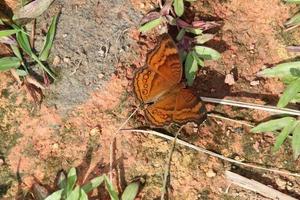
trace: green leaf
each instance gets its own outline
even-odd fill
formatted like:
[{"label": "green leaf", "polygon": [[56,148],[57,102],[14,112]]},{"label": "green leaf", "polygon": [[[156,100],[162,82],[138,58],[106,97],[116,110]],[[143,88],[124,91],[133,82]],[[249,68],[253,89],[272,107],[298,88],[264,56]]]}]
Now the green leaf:
[{"label": "green leaf", "polygon": [[195,39],[197,44],[204,44],[204,43],[209,41],[209,40],[213,39],[215,35],[213,34],[201,34],[203,35],[196,36]]},{"label": "green leaf", "polygon": [[20,46],[23,50],[24,51],[30,56],[32,56],[33,52],[31,48],[31,46],[29,40],[28,35],[23,32],[18,32],[16,36],[17,41]]},{"label": "green leaf", "polygon": [[115,190],[113,185],[110,180],[109,180],[107,176],[104,176],[105,181],[108,193],[109,193],[111,200],[119,200],[118,196],[118,192]]},{"label": "green leaf", "polygon": [[195,46],[195,50],[199,56],[200,57],[204,59],[205,60],[217,60],[221,57],[220,53],[213,49],[208,47],[202,46]]},{"label": "green leaf", "polygon": [[186,31],[184,30],[186,29],[181,29],[177,35],[176,38],[177,41],[183,40],[182,39],[184,36]]},{"label": "green leaf", "polygon": [[9,36],[15,34],[19,32],[21,30],[12,29],[10,30],[1,30],[0,33],[0,38],[3,37]]},{"label": "green leaf", "polygon": [[299,103],[300,101],[300,93],[299,93],[289,102],[294,103]]},{"label": "green leaf", "polygon": [[55,192],[48,196],[45,200],[61,200],[62,195],[63,191],[63,189],[62,189],[60,190],[59,190]]},{"label": "green leaf", "polygon": [[198,72],[198,67],[197,62],[194,57],[192,52],[189,52],[187,55],[185,62],[185,76],[187,80],[187,84],[190,86],[192,86],[193,83],[196,76],[197,70]]},{"label": "green leaf", "polygon": [[14,68],[18,68],[21,64],[21,60],[20,62],[19,58],[15,57],[3,57],[5,58],[0,58],[0,71],[4,71]]},{"label": "green leaf", "polygon": [[192,51],[193,56],[197,63],[200,67],[204,67],[204,65],[205,65],[203,60],[200,58],[199,57],[195,51]]},{"label": "green leaf", "polygon": [[290,123],[296,120],[292,117],[283,117],[283,118],[272,120],[265,122],[261,123],[257,126],[251,129],[251,132],[255,133],[266,132],[270,132],[278,130],[283,128],[284,127],[285,127]]},{"label": "green leaf", "polygon": [[154,28],[160,24],[162,20],[161,16],[160,18],[155,19],[149,22],[148,22],[140,27],[139,30],[140,32],[144,33]]},{"label": "green leaf", "polygon": [[294,129],[298,122],[296,120],[292,120],[294,121],[291,121],[282,129],[281,133],[277,136],[276,141],[273,148],[273,152],[274,152],[278,151],[280,147],[286,139],[288,136]]},{"label": "green leaf", "polygon": [[300,78],[299,78],[293,82],[289,85],[287,87],[284,92],[280,98],[278,103],[277,106],[278,107],[282,108],[286,106],[293,98],[295,98],[300,91]]},{"label": "green leaf", "polygon": [[87,195],[83,189],[80,189],[80,200],[88,200],[88,196]]},{"label": "green leaf", "polygon": [[184,4],[183,0],[174,0],[173,3],[174,8],[175,12],[178,17],[182,16],[184,12]]},{"label": "green leaf", "polygon": [[11,48],[14,53],[19,59],[21,61],[23,61],[23,59],[20,51],[18,46],[13,44],[9,46],[11,47]]},{"label": "green leaf", "polygon": [[300,23],[300,13],[299,13],[295,15],[284,24],[285,26],[290,27],[298,26]]},{"label": "green leaf", "polygon": [[75,186],[77,187],[72,191],[71,192],[67,197],[67,199],[65,200],[78,200],[80,196],[81,190],[80,192],[80,187],[79,186]]},{"label": "green leaf", "polygon": [[24,71],[26,70],[16,69],[16,74],[17,72],[18,76],[27,76],[28,74],[28,72]]},{"label": "green leaf", "polygon": [[139,184],[140,186],[139,182],[134,182],[130,184],[129,184],[125,189],[121,197],[121,200],[134,200],[137,194],[138,194],[139,188]]},{"label": "green leaf", "polygon": [[77,180],[76,170],[74,167],[70,169],[67,176],[66,194],[68,197],[69,195],[73,189]]},{"label": "green leaf", "polygon": [[298,122],[293,132],[292,143],[292,147],[294,155],[294,159],[296,160],[300,154],[300,123]]},{"label": "green leaf", "polygon": [[257,74],[258,76],[269,77],[277,77],[282,78],[291,76],[293,77],[298,76],[298,72],[300,71],[300,61],[295,61],[297,62],[291,62],[279,64],[271,68],[265,69]]},{"label": "green leaf", "polygon": [[44,44],[39,56],[39,59],[42,61],[46,61],[48,59],[50,52],[51,49],[53,44],[54,38],[56,31],[56,27],[58,16],[54,16],[52,20],[51,24],[48,30]]},{"label": "green leaf", "polygon": [[87,193],[88,193],[94,189],[101,185],[104,179],[104,176],[99,176],[101,177],[97,177],[93,179],[88,183],[83,186],[82,187],[83,190]]},{"label": "green leaf", "polygon": [[192,33],[196,35],[200,35],[204,32],[200,29],[198,28],[185,28],[186,32],[188,32]]}]

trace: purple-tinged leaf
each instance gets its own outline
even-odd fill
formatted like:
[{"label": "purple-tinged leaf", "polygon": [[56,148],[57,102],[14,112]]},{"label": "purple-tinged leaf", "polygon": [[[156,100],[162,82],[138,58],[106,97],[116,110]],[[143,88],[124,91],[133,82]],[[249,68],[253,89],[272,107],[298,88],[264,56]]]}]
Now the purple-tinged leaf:
[{"label": "purple-tinged leaf", "polygon": [[191,25],[183,20],[178,18],[176,22],[177,22],[177,26],[181,28],[188,28],[193,27]]},{"label": "purple-tinged leaf", "polygon": [[160,17],[162,15],[158,12],[151,12],[149,13],[143,17],[140,23],[140,24],[144,24],[148,22],[152,21]]},{"label": "purple-tinged leaf", "polygon": [[163,7],[162,7],[160,12],[162,16],[170,15],[169,14],[172,7],[172,2],[174,1],[170,0],[167,0]]},{"label": "purple-tinged leaf", "polygon": [[17,44],[15,39],[12,37],[4,37],[0,38],[0,43],[11,45],[16,45]]},{"label": "purple-tinged leaf", "polygon": [[36,18],[42,14],[52,3],[55,0],[37,0],[33,1],[16,11],[14,16],[13,19],[14,20],[21,19],[25,19],[27,18],[32,19]]},{"label": "purple-tinged leaf", "polygon": [[213,21],[209,22],[199,21],[194,21],[193,23],[192,21],[192,26],[195,28],[199,28],[205,31],[213,28],[221,26],[222,25],[218,23]]}]

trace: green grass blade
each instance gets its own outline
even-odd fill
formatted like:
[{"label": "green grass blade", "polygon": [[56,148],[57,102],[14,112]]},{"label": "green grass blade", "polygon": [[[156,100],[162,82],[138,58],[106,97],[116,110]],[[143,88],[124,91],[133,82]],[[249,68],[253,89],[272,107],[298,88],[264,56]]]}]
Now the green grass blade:
[{"label": "green grass blade", "polygon": [[294,27],[299,25],[300,23],[300,13],[299,13],[295,15],[284,24],[286,27]]},{"label": "green grass blade", "polygon": [[62,195],[63,191],[63,189],[62,189],[60,190],[59,190],[55,192],[48,196],[45,200],[61,200]]},{"label": "green grass blade", "polygon": [[121,200],[134,200],[138,193],[139,189],[139,184],[140,186],[139,182],[134,182],[130,184],[125,188],[125,189],[121,197]]},{"label": "green grass blade", "polygon": [[66,196],[69,196],[73,189],[77,180],[77,177],[76,170],[74,167],[70,169],[67,176],[67,182],[66,189],[65,193],[66,191]]},{"label": "green grass blade", "polygon": [[196,76],[196,74],[198,70],[198,66],[197,62],[194,57],[192,51],[188,53],[185,61],[185,76],[187,80],[187,84],[190,86],[192,85]]},{"label": "green grass blade", "polygon": [[300,0],[284,0],[284,2],[289,3],[291,3],[300,4]]},{"label": "green grass blade", "polygon": [[184,1],[182,0],[174,0],[173,3],[174,8],[175,12],[178,17],[182,16],[184,12]]},{"label": "green grass blade", "polygon": [[274,131],[279,130],[285,127],[290,123],[296,120],[292,117],[283,117],[283,118],[272,120],[265,122],[261,123],[255,127],[251,129],[251,132],[256,133],[266,132],[270,132]]},{"label": "green grass blade", "polygon": [[291,132],[293,132],[294,129],[298,122],[294,120],[290,122],[282,129],[281,133],[277,136],[276,141],[273,148],[273,152],[274,152],[278,151],[280,147],[286,139]]},{"label": "green grass blade", "polygon": [[299,78],[293,82],[289,85],[287,87],[282,95],[279,100],[277,107],[282,108],[286,106],[293,98],[295,98],[300,91],[300,78]]},{"label": "green grass blade", "polygon": [[14,68],[18,68],[21,64],[21,60],[20,62],[19,58],[15,57],[3,57],[5,58],[0,58],[0,71],[4,71]]},{"label": "green grass blade", "polygon": [[119,200],[118,193],[116,189],[114,187],[112,183],[108,178],[107,176],[104,176],[104,179],[106,184],[107,190],[110,196],[111,200]]},{"label": "green grass blade", "polygon": [[208,47],[202,46],[195,46],[195,50],[198,55],[205,60],[217,60],[221,57],[220,53],[213,49]]},{"label": "green grass blade", "polygon": [[16,45],[10,45],[11,48],[13,52],[19,59],[19,60],[23,61],[23,59],[20,51],[18,46]]},{"label": "green grass blade", "polygon": [[162,20],[161,16],[160,18],[155,19],[149,22],[148,22],[140,27],[139,30],[140,32],[144,33],[154,28],[160,24]]},{"label": "green grass blade", "polygon": [[19,32],[21,30],[10,29],[12,30],[1,30],[0,33],[0,38],[3,37],[9,36],[15,34]]},{"label": "green grass blade", "polygon": [[97,177],[93,179],[88,183],[83,186],[82,185],[82,189],[86,192],[84,193],[88,193],[94,189],[101,185],[104,180],[104,176],[99,176],[101,177]]},{"label": "green grass blade", "polygon": [[80,193],[80,187],[78,186],[76,186],[76,188],[70,192],[70,193],[66,199],[67,200],[78,200],[80,196],[81,191]]},{"label": "green grass blade", "polygon": [[83,189],[80,189],[80,196],[79,200],[88,200],[88,197],[86,193]]},{"label": "green grass blade", "polygon": [[16,36],[17,41],[20,46],[24,52],[25,51],[30,57],[33,53],[33,51],[32,51],[28,36],[28,35],[22,32],[18,32]]},{"label": "green grass blade", "polygon": [[300,154],[300,125],[299,120],[293,132],[292,141],[292,147],[294,155],[294,159],[296,160]]},{"label": "green grass blade", "polygon": [[31,55],[32,59],[33,59],[41,66],[43,70],[44,70],[55,80],[56,80],[55,75],[50,71],[51,70],[47,68],[38,58],[35,54],[33,54]]},{"label": "green grass blade", "polygon": [[54,38],[56,31],[56,27],[58,16],[54,16],[52,20],[51,24],[48,30],[44,44],[42,49],[40,53],[39,59],[42,61],[46,61],[48,59],[50,52],[51,49],[53,45]]},{"label": "green grass blade", "polygon": [[282,78],[292,76],[298,76],[298,75],[300,71],[300,61],[295,61],[297,62],[290,62],[279,64],[271,68],[266,69],[262,71],[257,74],[258,76],[269,77],[275,77]]}]

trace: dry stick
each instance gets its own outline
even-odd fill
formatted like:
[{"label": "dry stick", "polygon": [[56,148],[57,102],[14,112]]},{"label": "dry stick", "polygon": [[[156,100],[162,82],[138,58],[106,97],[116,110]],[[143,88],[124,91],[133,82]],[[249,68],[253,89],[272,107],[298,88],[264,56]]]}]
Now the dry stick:
[{"label": "dry stick", "polygon": [[208,117],[216,118],[229,121],[232,122],[243,125],[250,127],[254,127],[253,125],[240,120],[236,120],[225,117],[219,115],[213,114],[207,114]]},{"label": "dry stick", "polygon": [[233,106],[247,108],[251,109],[262,110],[268,112],[279,114],[287,114],[300,116],[300,111],[294,110],[292,109],[280,108],[273,106],[261,105],[257,104],[240,102],[231,100],[224,99],[220,99],[204,97],[200,97],[202,101],[207,102]]},{"label": "dry stick", "polygon": [[[280,174],[293,176],[298,177],[300,177],[300,174],[296,173],[287,172],[280,170],[274,169],[270,169],[252,164],[244,163],[221,155],[210,151],[205,149],[188,143],[182,140],[178,139],[177,138],[177,143],[195,150],[209,155],[238,165],[266,171],[268,171]],[[122,131],[130,132],[145,133],[155,135],[172,141],[175,139],[174,138],[169,136],[155,131],[149,130],[128,129],[122,129]]]},{"label": "dry stick", "polygon": [[131,114],[122,124],[113,135],[113,136],[110,146],[110,173],[109,171],[110,177],[111,182],[112,180],[112,170],[113,166],[112,168],[113,162],[113,146],[117,135],[120,131],[128,122],[139,109],[140,107],[139,105]]},{"label": "dry stick", "polygon": [[184,125],[179,128],[179,129],[176,133],[173,141],[172,146],[169,153],[168,158],[168,162],[165,169],[163,184],[161,198],[161,200],[164,200],[165,194],[167,190],[167,179],[168,181],[170,167],[173,153],[175,148],[177,137],[180,132],[184,126]]}]

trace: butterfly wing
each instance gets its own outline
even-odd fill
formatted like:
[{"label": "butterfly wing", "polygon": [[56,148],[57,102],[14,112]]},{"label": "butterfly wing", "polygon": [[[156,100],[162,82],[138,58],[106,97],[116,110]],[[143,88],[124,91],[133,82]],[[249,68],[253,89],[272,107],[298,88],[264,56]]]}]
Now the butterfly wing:
[{"label": "butterfly wing", "polygon": [[159,45],[150,53],[148,54],[146,67],[136,72],[134,79],[134,90],[139,100],[145,103],[153,102],[181,81],[182,75],[182,67],[180,59],[176,45],[172,39],[168,34],[164,34]]},{"label": "butterfly wing", "polygon": [[206,110],[204,105],[200,99],[195,95],[191,89],[181,88],[179,92],[177,93],[176,100],[175,110],[173,114],[173,121],[178,123],[181,124],[186,123],[190,121],[199,122],[203,120],[206,115]]},{"label": "butterfly wing", "polygon": [[197,122],[201,121],[204,117],[206,112],[205,113],[205,108],[201,101],[196,96],[191,89],[186,89],[180,85],[173,90],[168,93],[164,95],[156,102],[148,107],[145,112],[147,119],[153,124],[157,126],[162,126],[167,124],[173,121],[174,122],[179,124],[183,124],[192,121]]}]

